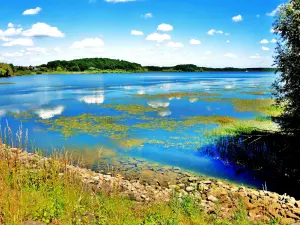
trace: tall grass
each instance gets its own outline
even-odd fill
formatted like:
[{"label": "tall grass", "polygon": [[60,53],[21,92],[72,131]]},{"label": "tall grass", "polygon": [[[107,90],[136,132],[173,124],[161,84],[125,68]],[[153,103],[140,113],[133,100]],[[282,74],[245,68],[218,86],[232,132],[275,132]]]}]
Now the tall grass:
[{"label": "tall grass", "polygon": [[43,158],[40,151],[39,154],[28,154],[18,148],[10,148],[16,146],[26,148],[26,140],[28,143],[28,132],[23,132],[21,125],[15,136],[7,123],[5,128],[1,131],[0,148],[0,224],[9,225],[18,225],[30,220],[43,222],[47,224],[77,225],[100,224],[126,224],[130,225],[139,224],[151,225],[158,224],[174,225],[179,224],[241,224],[258,224],[248,220],[242,208],[238,209],[233,215],[229,215],[228,219],[221,219],[217,214],[209,215],[204,212],[197,201],[189,197],[184,197],[181,199],[175,198],[171,201],[167,203],[155,204],[139,204],[133,201],[128,198],[119,196],[117,192],[109,195],[100,191],[97,192],[91,189],[90,186],[78,179],[78,176],[67,169],[67,165],[74,163],[67,154],[57,153],[53,154],[50,158]]}]

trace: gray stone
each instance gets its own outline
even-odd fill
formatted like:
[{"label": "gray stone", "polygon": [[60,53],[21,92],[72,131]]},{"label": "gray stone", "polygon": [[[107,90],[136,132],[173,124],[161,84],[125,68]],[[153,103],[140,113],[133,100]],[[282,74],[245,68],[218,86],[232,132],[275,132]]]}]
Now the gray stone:
[{"label": "gray stone", "polygon": [[189,187],[186,187],[186,191],[189,192],[191,192],[195,190],[195,188],[191,186],[187,186]]},{"label": "gray stone", "polygon": [[188,181],[191,182],[197,181],[197,177],[189,177]]},{"label": "gray stone", "polygon": [[205,180],[207,181],[202,181],[203,184],[208,184],[206,185],[213,183],[209,180]]},{"label": "gray stone", "polygon": [[210,195],[207,197],[208,201],[215,202],[219,201],[218,200],[217,198],[211,195]]}]

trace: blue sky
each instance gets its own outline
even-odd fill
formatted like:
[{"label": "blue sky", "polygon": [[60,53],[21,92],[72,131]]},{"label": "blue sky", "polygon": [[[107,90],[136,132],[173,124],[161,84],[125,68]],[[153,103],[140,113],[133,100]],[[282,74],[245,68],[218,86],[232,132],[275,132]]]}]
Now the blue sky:
[{"label": "blue sky", "polygon": [[285,1],[281,0],[173,0],[25,0],[1,0],[0,16],[0,61],[22,65],[38,65],[56,59],[67,60],[85,57],[105,57],[128,60],[147,65],[171,65],[187,63],[192,63],[200,66],[223,67],[231,66],[238,67],[268,67],[272,65],[276,38],[271,29],[277,7]]}]

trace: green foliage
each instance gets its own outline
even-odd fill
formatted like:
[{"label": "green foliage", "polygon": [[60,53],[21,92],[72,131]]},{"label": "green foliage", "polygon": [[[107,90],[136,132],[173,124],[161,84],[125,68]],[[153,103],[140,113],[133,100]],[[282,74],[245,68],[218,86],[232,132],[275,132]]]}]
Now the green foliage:
[{"label": "green foliage", "polygon": [[105,58],[82,58],[84,59],[79,59],[68,61],[60,61],[58,60],[47,63],[46,67],[49,69],[54,71],[59,69],[59,71],[81,71],[81,72],[93,69],[94,70],[115,70],[136,71],[140,71],[142,70],[142,66],[136,63],[133,63],[121,60],[117,60]]},{"label": "green foliage", "polygon": [[286,4],[281,6],[275,22],[273,26],[276,34],[280,37],[276,50],[275,65],[277,66],[280,73],[279,77],[273,85],[276,91],[275,94],[278,105],[283,105],[284,112],[278,120],[282,128],[286,133],[290,133],[299,136],[300,134],[300,88],[299,90],[300,82],[300,43],[299,39],[300,33],[300,0],[291,0]]},{"label": "green foliage", "polygon": [[10,64],[0,63],[0,77],[8,77],[13,75],[14,73],[14,72]]}]

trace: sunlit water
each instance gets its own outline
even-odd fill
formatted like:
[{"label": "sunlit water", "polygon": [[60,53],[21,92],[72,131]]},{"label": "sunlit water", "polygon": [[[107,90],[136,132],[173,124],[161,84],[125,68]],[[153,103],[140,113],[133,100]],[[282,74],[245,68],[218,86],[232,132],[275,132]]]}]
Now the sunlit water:
[{"label": "sunlit water", "polygon": [[160,129],[152,130],[134,128],[130,129],[129,137],[137,139],[163,141],[168,144],[160,144],[146,142],[141,146],[126,150],[108,137],[101,135],[90,135],[86,133],[79,133],[71,137],[65,138],[59,131],[48,131],[49,126],[37,121],[40,120],[51,120],[65,116],[75,116],[85,113],[101,116],[112,115],[125,115],[123,122],[128,125],[137,123],[142,115],[133,115],[126,117],[128,114],[104,106],[111,103],[122,104],[138,104],[153,107],[165,107],[164,111],[145,113],[145,116],[152,118],[160,118],[181,120],[184,116],[208,115],[228,116],[243,119],[253,119],[257,113],[251,112],[237,112],[231,103],[209,102],[196,98],[179,98],[157,99],[153,100],[141,97],[146,94],[154,95],[161,93],[184,92],[196,92],[219,93],[224,98],[247,98],[254,99],[271,97],[270,91],[260,95],[243,94],[242,92],[269,90],[275,77],[274,73],[227,73],[161,73],[86,75],[44,75],[17,77],[1,79],[0,82],[11,82],[15,84],[0,85],[0,116],[3,129],[7,120],[15,132],[20,124],[20,119],[10,116],[10,112],[24,112],[30,110],[36,116],[23,121],[23,127],[29,129],[29,138],[35,147],[46,149],[57,148],[79,149],[88,146],[92,148],[102,146],[115,150],[120,155],[126,155],[165,165],[179,167],[212,177],[216,177],[254,186],[261,186],[264,180],[258,180],[251,171],[240,171],[216,158],[211,158],[202,154],[198,150],[203,140],[203,130],[215,128],[217,125],[199,125],[182,130],[170,131]]}]

